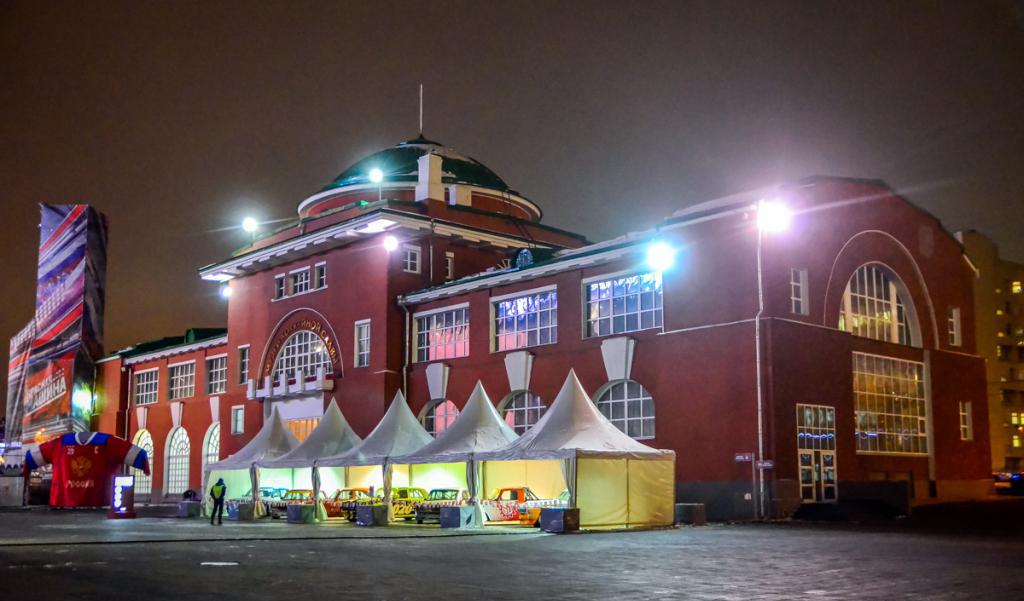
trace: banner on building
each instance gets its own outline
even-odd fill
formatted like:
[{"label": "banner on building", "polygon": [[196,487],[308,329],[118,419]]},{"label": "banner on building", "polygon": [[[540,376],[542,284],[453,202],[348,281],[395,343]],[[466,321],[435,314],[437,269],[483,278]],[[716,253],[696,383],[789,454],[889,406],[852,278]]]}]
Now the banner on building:
[{"label": "banner on building", "polygon": [[20,399],[15,396],[15,387],[10,385],[8,413],[8,430],[21,426],[20,439],[27,442],[48,438],[61,433],[86,430],[93,400],[95,363],[102,351],[104,292],[107,231],[104,217],[87,205],[41,205],[40,240],[35,313],[32,323],[22,332],[31,331],[28,349],[23,348],[24,340],[12,339],[9,378],[18,367]]}]

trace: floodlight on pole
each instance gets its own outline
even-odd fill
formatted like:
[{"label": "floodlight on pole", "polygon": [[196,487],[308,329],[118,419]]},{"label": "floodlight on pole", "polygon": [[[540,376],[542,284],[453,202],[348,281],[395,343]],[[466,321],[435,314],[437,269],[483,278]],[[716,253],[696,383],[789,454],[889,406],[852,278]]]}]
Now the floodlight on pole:
[{"label": "floodlight on pole", "polygon": [[788,230],[792,215],[791,211],[783,204],[774,200],[763,200],[758,203],[757,221],[758,227],[761,231],[771,233],[776,233]]},{"label": "floodlight on pole", "polygon": [[378,188],[378,201],[382,201],[382,183],[384,176],[383,172],[380,168],[376,168],[371,169],[368,174],[370,182],[377,184]]},{"label": "floodlight on pole", "polygon": [[383,243],[384,248],[389,252],[395,251],[398,247],[398,241],[396,237],[389,235],[384,238]]},{"label": "floodlight on pole", "polygon": [[251,217],[245,217],[242,222],[242,227],[244,231],[251,233],[255,232],[258,228],[259,224],[255,218]]},{"label": "floodlight on pole", "polygon": [[233,290],[230,284],[223,284],[220,289],[220,296],[225,299],[229,299],[232,296]]},{"label": "floodlight on pole", "polygon": [[657,241],[651,243],[647,248],[646,257],[646,261],[649,266],[656,271],[663,271],[667,270],[673,266],[675,262],[676,249],[665,242],[661,241]]}]

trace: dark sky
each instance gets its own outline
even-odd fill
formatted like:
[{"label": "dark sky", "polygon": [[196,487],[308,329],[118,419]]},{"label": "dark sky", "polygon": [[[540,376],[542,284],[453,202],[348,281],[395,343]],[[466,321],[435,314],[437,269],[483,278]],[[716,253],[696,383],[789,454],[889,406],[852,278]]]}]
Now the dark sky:
[{"label": "dark sky", "polygon": [[417,84],[426,87],[426,134],[480,160],[545,209],[548,224],[582,232],[595,240],[648,226],[672,211],[696,202],[815,173],[885,179],[943,220],[949,229],[977,228],[995,237],[1009,256],[1024,259],[1024,46],[1020,5],[981,2],[452,2],[420,0],[416,2],[331,3],[325,2],[5,2],[0,5],[0,282],[0,339],[4,342],[30,318],[33,302],[39,203],[88,202],[110,216],[107,349],[225,321],[215,286],[198,280],[196,268],[223,258],[245,238],[235,226],[247,213],[270,219],[293,217],[297,204],[360,156],[417,135]]}]

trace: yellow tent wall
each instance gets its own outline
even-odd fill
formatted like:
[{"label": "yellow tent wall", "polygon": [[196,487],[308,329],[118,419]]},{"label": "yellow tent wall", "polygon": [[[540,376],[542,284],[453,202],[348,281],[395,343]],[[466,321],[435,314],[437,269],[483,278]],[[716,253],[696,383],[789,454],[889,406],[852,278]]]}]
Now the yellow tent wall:
[{"label": "yellow tent wall", "polygon": [[488,461],[483,463],[483,479],[481,494],[484,499],[492,498],[499,488],[528,486],[540,499],[555,499],[567,488],[562,471],[560,460],[513,460],[511,461]]},{"label": "yellow tent wall", "polygon": [[674,523],[674,459],[660,460],[607,459],[601,458],[578,458],[577,463],[577,505],[580,509],[580,527],[598,527],[665,526]]}]

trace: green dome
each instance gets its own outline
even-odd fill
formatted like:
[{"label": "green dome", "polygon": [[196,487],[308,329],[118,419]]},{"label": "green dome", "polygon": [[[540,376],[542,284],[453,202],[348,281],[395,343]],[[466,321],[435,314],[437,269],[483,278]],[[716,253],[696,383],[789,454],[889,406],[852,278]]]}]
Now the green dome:
[{"label": "green dome", "polygon": [[416,184],[418,177],[418,159],[429,152],[441,157],[442,178],[445,183],[456,184],[466,184],[494,190],[516,194],[503,180],[487,167],[475,159],[461,155],[437,142],[426,139],[421,134],[418,138],[403,142],[393,147],[372,154],[360,160],[346,169],[329,184],[323,188],[323,191],[354,185],[374,185],[369,179],[369,172],[376,167],[384,173],[384,182],[405,182]]}]

